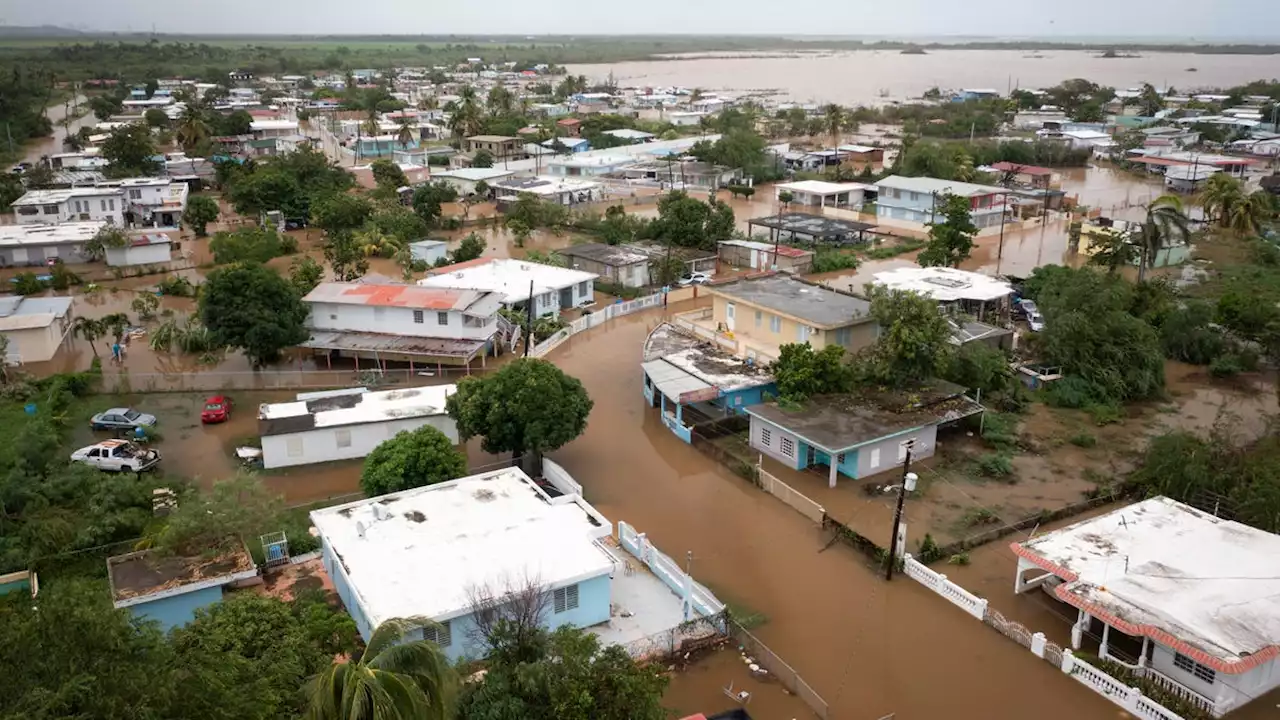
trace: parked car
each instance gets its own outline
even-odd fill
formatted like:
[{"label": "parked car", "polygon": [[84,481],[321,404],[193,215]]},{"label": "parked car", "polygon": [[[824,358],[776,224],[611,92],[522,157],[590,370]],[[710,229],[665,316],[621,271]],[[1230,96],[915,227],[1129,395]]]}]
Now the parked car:
[{"label": "parked car", "polygon": [[75,451],[71,456],[71,461],[86,464],[103,471],[114,472],[131,472],[140,473],[154,468],[161,459],[160,453],[153,449],[144,449],[126,440],[108,440]]},{"label": "parked car", "polygon": [[222,395],[218,395],[206,399],[204,407],[201,413],[201,422],[205,424],[209,424],[226,422],[229,419],[232,408],[232,403],[230,399]]},{"label": "parked car", "polygon": [[704,272],[692,272],[687,273],[678,280],[678,284],[682,286],[697,285],[705,284],[712,279],[710,275]]},{"label": "parked car", "polygon": [[133,430],[140,427],[147,428],[154,426],[157,421],[156,417],[130,408],[112,408],[91,417],[91,425],[93,430],[113,430],[120,429]]},{"label": "parked car", "polygon": [[1033,332],[1039,332],[1045,330],[1045,322],[1043,316],[1038,312],[1033,311],[1033,312],[1028,313],[1027,318],[1029,329]]},{"label": "parked car", "polygon": [[1027,318],[1033,314],[1038,313],[1038,307],[1034,301],[1029,299],[1019,299],[1015,307],[1015,315],[1021,318]]}]

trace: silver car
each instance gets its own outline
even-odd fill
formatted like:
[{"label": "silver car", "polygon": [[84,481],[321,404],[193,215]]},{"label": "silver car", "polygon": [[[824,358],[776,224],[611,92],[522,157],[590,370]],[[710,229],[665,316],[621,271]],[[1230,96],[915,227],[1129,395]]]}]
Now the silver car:
[{"label": "silver car", "polygon": [[156,417],[130,408],[112,408],[91,417],[91,427],[95,430],[105,430],[124,429],[131,430],[141,427],[148,428],[154,426],[157,421]]}]

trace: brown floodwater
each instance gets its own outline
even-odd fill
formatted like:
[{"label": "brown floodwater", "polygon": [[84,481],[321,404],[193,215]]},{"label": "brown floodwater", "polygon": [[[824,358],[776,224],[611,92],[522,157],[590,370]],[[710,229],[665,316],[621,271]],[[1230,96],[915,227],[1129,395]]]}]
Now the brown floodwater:
[{"label": "brown floodwater", "polygon": [[[824,551],[828,538],[809,521],[676,438],[642,400],[639,352],[647,332],[660,320],[656,313],[639,313],[572,338],[548,358],[584,383],[595,403],[585,435],[552,455],[583,484],[587,498],[611,520],[628,522],[649,535],[664,552],[677,556],[693,552],[693,573],[717,593],[769,618],[755,634],[786,660],[828,701],[836,718],[878,718],[895,712],[898,718],[1025,718],[1032,707],[1039,718],[1117,717],[1118,709],[915,583],[902,578],[886,585],[854,554],[839,544]],[[722,690],[727,674],[675,676],[671,693],[682,709],[696,704],[711,710],[727,707]]]},{"label": "brown floodwater", "polygon": [[710,91],[766,93],[797,101],[835,102],[845,104],[874,104],[917,97],[930,88],[992,88],[1003,93],[1013,87],[1045,88],[1070,78],[1084,78],[1106,86],[1129,88],[1148,82],[1158,87],[1172,87],[1184,92],[1191,89],[1227,87],[1274,75],[1274,56],[1243,55],[1201,55],[1177,53],[1143,53],[1142,57],[1105,59],[1093,52],[1062,50],[1031,51],[950,49],[929,51],[924,55],[904,55],[898,50],[873,50],[805,53],[760,53],[750,57],[726,57],[706,54],[680,59],[567,66],[568,71],[601,82],[611,75],[621,86],[701,88]]},{"label": "brown floodwater", "polygon": [[[46,114],[53,124],[53,132],[50,136],[33,140],[23,146],[24,160],[30,162],[37,160],[46,155],[64,152],[63,139],[69,134],[76,134],[81,127],[91,126],[99,122],[92,113],[88,113],[72,120],[68,128],[64,131],[60,124],[63,118],[67,117],[69,109],[74,106],[54,105],[47,108]],[[83,96],[79,96],[74,102],[80,103],[82,108],[87,99]]]}]

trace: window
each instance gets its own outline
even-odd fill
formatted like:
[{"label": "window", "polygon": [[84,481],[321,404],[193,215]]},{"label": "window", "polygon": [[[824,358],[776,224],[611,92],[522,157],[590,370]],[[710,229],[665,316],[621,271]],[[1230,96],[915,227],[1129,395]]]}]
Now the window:
[{"label": "window", "polygon": [[794,440],[789,437],[783,436],[781,439],[781,451],[784,456],[789,457],[794,457],[795,453]]},{"label": "window", "polygon": [[58,205],[47,205],[43,207],[43,213],[47,215],[58,214]]},{"label": "window", "polygon": [[114,199],[110,199],[108,202],[110,211],[114,211],[116,209],[115,207],[115,203]]},{"label": "window", "polygon": [[756,310],[754,314],[755,327],[760,328],[762,325],[762,320],[763,314],[761,310]]},{"label": "window", "polygon": [[381,321],[385,319],[386,308],[378,306],[373,309],[374,317],[374,321]]},{"label": "window", "polygon": [[583,281],[578,284],[578,295],[586,295],[588,292],[588,281]]},{"label": "window", "polygon": [[874,469],[880,466],[880,448],[873,448],[870,453],[870,468]]},{"label": "window", "polygon": [[424,312],[421,310],[413,310],[413,322],[417,324],[424,324]]},{"label": "window", "polygon": [[771,447],[771,430],[768,428],[762,428],[760,432],[760,438],[761,444],[767,447]]},{"label": "window", "polygon": [[1174,660],[1175,667],[1191,674],[1196,678],[1211,685],[1216,682],[1216,672],[1212,669],[1198,663],[1186,656],[1179,653],[1175,653]]},{"label": "window", "polygon": [[101,199],[100,201],[100,205],[101,211],[106,212],[107,210],[107,203],[105,199]]},{"label": "window", "polygon": [[438,623],[436,625],[423,628],[423,639],[433,643],[442,648],[448,648],[451,644],[451,628],[449,619]]},{"label": "window", "polygon": [[562,613],[579,607],[579,596],[577,583],[569,586],[555,589],[553,593],[553,609],[556,614]]},{"label": "window", "polygon": [[834,335],[834,343],[847,348],[852,344],[852,335],[853,331],[851,327],[835,328]]},{"label": "window", "polygon": [[780,316],[770,316],[770,328],[771,332],[776,333],[780,333],[782,324]]},{"label": "window", "polygon": [[291,437],[286,440],[286,447],[287,455],[294,458],[303,456],[303,442],[301,437]]},{"label": "window", "polygon": [[449,324],[448,313],[446,312],[437,312],[437,319],[438,325],[444,326]]},{"label": "window", "polygon": [[129,189],[129,198],[133,200],[141,200],[141,190],[137,189]]},{"label": "window", "polygon": [[352,442],[351,431],[348,429],[340,429],[335,431],[335,440],[338,448],[347,448],[351,446]]},{"label": "window", "polygon": [[16,209],[16,212],[21,215],[35,215],[40,212],[39,208],[32,206],[21,206]]},{"label": "window", "polygon": [[837,455],[837,464],[840,465],[844,464],[846,461],[846,454],[842,453]]}]

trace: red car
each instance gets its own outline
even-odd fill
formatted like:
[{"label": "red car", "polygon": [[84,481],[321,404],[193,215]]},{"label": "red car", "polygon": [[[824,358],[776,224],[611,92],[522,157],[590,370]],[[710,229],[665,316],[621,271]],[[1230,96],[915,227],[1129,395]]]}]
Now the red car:
[{"label": "red car", "polygon": [[206,400],[204,408],[201,414],[201,421],[205,424],[220,423],[228,420],[232,409],[232,404],[229,398],[220,395],[211,397]]}]

